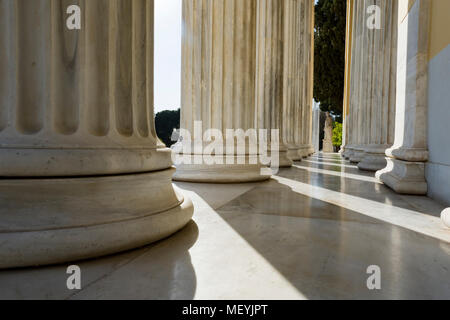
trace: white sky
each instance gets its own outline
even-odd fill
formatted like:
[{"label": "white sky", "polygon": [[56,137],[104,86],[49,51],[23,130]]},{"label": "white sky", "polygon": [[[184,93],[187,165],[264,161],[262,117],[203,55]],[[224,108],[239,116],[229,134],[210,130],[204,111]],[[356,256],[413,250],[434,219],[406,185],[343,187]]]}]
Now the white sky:
[{"label": "white sky", "polygon": [[160,111],[165,110],[174,110],[180,108],[181,76],[181,9],[182,0],[155,0],[155,60],[154,65],[155,69],[154,74],[155,104],[155,114]]}]

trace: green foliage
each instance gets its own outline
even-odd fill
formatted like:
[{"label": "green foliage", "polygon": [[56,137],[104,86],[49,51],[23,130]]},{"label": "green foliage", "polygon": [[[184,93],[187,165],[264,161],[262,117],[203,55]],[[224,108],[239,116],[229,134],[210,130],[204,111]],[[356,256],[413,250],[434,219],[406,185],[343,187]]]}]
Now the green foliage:
[{"label": "green foliage", "polygon": [[346,0],[318,0],[315,7],[315,51],[314,82],[314,99],[319,102],[322,111],[329,111],[334,115],[339,117],[342,113],[345,73],[345,53],[346,19]]},{"label": "green foliage", "polygon": [[334,146],[336,146],[340,147],[342,144],[342,134],[343,126],[341,123],[337,122],[335,122],[332,134],[332,142]]},{"label": "green foliage", "polygon": [[161,141],[168,147],[169,147],[177,141],[171,141],[172,134],[174,129],[180,129],[180,109],[174,111],[167,110],[157,113],[155,119],[156,132]]}]

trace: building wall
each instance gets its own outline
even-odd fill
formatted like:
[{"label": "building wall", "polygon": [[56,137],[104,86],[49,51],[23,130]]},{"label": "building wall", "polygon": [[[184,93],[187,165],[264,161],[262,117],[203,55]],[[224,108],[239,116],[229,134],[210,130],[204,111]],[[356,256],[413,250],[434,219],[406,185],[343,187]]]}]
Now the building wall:
[{"label": "building wall", "polygon": [[450,11],[450,0],[432,0],[430,34],[429,54],[428,95],[428,133],[429,161],[426,166],[426,174],[429,190],[429,196],[450,206],[450,93],[450,21],[448,14]]}]

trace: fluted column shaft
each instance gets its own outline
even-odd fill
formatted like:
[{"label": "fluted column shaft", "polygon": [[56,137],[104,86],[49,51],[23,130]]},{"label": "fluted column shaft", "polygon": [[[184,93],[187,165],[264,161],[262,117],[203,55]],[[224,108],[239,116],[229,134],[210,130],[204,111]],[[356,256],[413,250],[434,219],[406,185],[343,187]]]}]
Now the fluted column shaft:
[{"label": "fluted column shaft", "polygon": [[[271,130],[276,129],[281,134],[283,127],[283,119],[286,115],[283,109],[283,94],[284,90],[283,85],[283,67],[285,32],[285,24],[286,4],[284,0],[259,0],[257,10],[257,49],[256,72],[256,115],[258,128]],[[279,152],[279,163],[280,167],[288,167],[292,165],[292,160],[287,157],[287,146],[280,139],[281,135],[275,138],[279,141],[279,146],[278,150],[269,150],[272,152]]]},{"label": "fluted column shaft", "polygon": [[428,159],[427,133],[428,85],[428,59],[430,8],[430,0],[416,0],[412,7],[408,1],[400,0],[399,5],[398,34],[397,82],[395,128],[395,136],[394,145],[386,151],[387,159],[387,164],[386,168],[377,172],[376,176],[383,182],[397,192],[411,194],[427,194],[427,184],[425,178],[425,163]]},{"label": "fluted column shaft", "polygon": [[351,15],[352,21],[348,21],[352,26],[351,56],[350,71],[350,78],[348,91],[349,111],[346,120],[346,127],[348,131],[345,157],[353,161],[357,160],[358,153],[361,152],[358,149],[362,143],[361,139],[362,121],[361,115],[363,114],[362,110],[364,96],[363,75],[364,68],[367,63],[365,53],[367,49],[367,43],[364,45],[365,15],[365,0],[360,1],[351,1],[353,15]]},{"label": "fluted column shaft", "polygon": [[[144,0],[131,1],[83,1],[39,0],[31,2],[30,1],[2,1],[1,15],[12,23],[10,27],[2,30],[1,36],[6,44],[0,75],[0,86],[9,93],[1,96],[1,121],[4,125],[0,127],[0,155],[3,164],[0,168],[0,176],[72,176],[113,174],[159,170],[169,168],[171,164],[170,154],[167,150],[157,152],[157,142],[153,118],[153,63],[152,2]],[[84,14],[82,30],[69,30],[66,26],[66,8],[72,4],[78,4]]]},{"label": "fluted column shaft", "polygon": [[[237,182],[266,180],[269,176],[261,174],[261,166],[258,161],[254,162],[249,158],[255,158],[255,152],[251,151],[246,142],[244,157],[235,148],[231,155],[229,149],[223,157],[216,157],[226,151],[224,146],[222,151],[216,149],[212,163],[206,160],[204,156],[209,157],[206,146],[211,142],[205,134],[209,130],[213,129],[222,135],[224,145],[228,144],[233,138],[227,136],[227,130],[255,130],[257,126],[256,119],[255,91],[256,71],[256,32],[257,0],[226,0],[222,1],[198,0],[183,0],[182,75],[182,95],[181,118],[182,137],[176,147],[177,153],[182,153],[184,157],[177,165],[176,180],[203,182]],[[194,159],[185,155],[203,155]],[[201,122],[201,128],[196,128]]]},{"label": "fluted column shaft", "polygon": [[381,28],[369,30],[373,37],[373,45],[371,46],[372,58],[372,67],[369,67],[370,81],[369,92],[367,102],[367,121],[362,128],[366,135],[365,141],[364,154],[358,165],[360,169],[372,171],[380,170],[386,166],[385,153],[386,149],[392,146],[394,138],[394,124],[396,97],[396,76],[397,66],[396,62],[397,50],[397,38],[398,2],[390,0],[376,1],[381,11]]},{"label": "fluted column shaft", "polygon": [[[347,1],[351,12],[348,16],[348,27],[352,26],[351,31],[347,30],[347,38],[351,37],[350,46],[346,49],[352,55],[346,59],[350,65],[347,71],[346,90],[346,96],[345,103],[348,103],[349,112],[345,117],[345,128],[346,144],[344,156],[357,164],[360,169],[375,171],[385,167],[384,152],[393,143],[396,83],[396,40],[397,2],[389,0],[365,0],[363,1]],[[370,28],[367,23],[369,7],[376,5],[380,10],[381,28]]]},{"label": "fluted column shaft", "polygon": [[[192,216],[192,204],[175,191],[170,180],[173,173],[170,149],[158,146],[153,117],[153,0],[98,0],[94,1],[44,0],[0,0],[0,160],[0,249],[0,268],[58,263],[94,257],[134,248],[168,236],[185,225]],[[68,5],[78,5],[81,10],[81,29],[69,30],[66,26]]]},{"label": "fluted column shaft", "polygon": [[311,137],[312,124],[313,52],[314,3],[309,0],[287,0],[285,3],[285,25],[284,80],[283,107],[287,116],[283,119],[284,123],[283,136],[284,143],[288,146],[288,156],[293,160],[299,160],[313,152]]},{"label": "fluted column shaft", "polygon": [[371,81],[370,72],[373,65],[373,30],[369,30],[366,23],[366,11],[367,7],[374,4],[375,0],[362,0],[355,3],[356,14],[355,19],[355,45],[356,47],[354,68],[356,77],[353,83],[354,93],[349,93],[355,96],[351,103],[351,108],[354,112],[352,116],[353,120],[352,122],[354,127],[352,152],[349,158],[351,162],[357,163],[361,161],[364,155],[364,149],[368,142],[368,135],[367,131],[368,121],[368,115],[371,105],[370,97]]}]

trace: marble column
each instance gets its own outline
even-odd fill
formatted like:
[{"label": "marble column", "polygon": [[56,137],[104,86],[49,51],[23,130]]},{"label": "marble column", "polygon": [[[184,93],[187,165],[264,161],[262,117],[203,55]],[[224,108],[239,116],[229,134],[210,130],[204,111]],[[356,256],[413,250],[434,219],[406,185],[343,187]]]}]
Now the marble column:
[{"label": "marble column", "polygon": [[353,10],[354,4],[354,0],[347,0],[346,25],[346,36],[345,59],[345,67],[344,90],[343,113],[343,126],[342,141],[342,145],[339,152],[343,158],[346,158],[349,151],[348,149],[349,145],[349,129],[350,111],[349,107],[351,70],[352,54],[353,42],[353,18],[354,14]]},{"label": "marble column", "polygon": [[[157,144],[153,115],[153,0],[100,0],[96,1],[42,0],[0,0],[0,139],[0,244],[0,268],[19,267],[58,263],[100,256],[134,248],[162,239],[179,230],[191,219],[193,211],[191,202],[174,189],[170,179],[173,173],[170,150]],[[81,30],[70,30],[66,27],[67,7],[75,4],[81,6],[82,18]]]},{"label": "marble column", "polygon": [[350,80],[348,80],[347,94],[348,104],[348,113],[345,119],[346,123],[345,127],[347,131],[346,142],[344,157],[349,160],[355,155],[355,148],[358,144],[359,134],[360,127],[358,123],[358,117],[360,105],[359,100],[361,93],[361,78],[362,55],[361,50],[364,49],[361,45],[364,27],[363,14],[363,9],[364,1],[352,1],[350,4],[353,14],[349,17],[352,19],[347,21],[347,25],[351,24],[351,28],[352,32],[351,37],[351,54],[350,67],[349,65]]},{"label": "marble column", "polygon": [[395,136],[394,145],[386,151],[387,159],[387,166],[376,173],[376,177],[398,193],[425,195],[427,191],[427,183],[425,179],[425,163],[428,159],[427,132],[428,54],[430,11],[430,0],[418,0],[410,7],[411,3],[405,0],[400,0],[399,5],[398,34],[397,83],[395,129]]},{"label": "marble column", "polygon": [[[255,97],[256,85],[256,34],[257,0],[227,0],[221,1],[183,0],[182,74],[181,138],[174,151],[181,156],[174,179],[182,181],[228,183],[266,180],[271,176],[263,173],[263,167],[258,158],[258,152],[249,146],[251,139],[245,138],[245,146],[241,146],[245,153],[239,153],[236,147],[229,150],[217,148],[214,152],[214,159],[205,160],[210,157],[207,146],[213,142],[225,145],[238,143],[236,137],[226,135],[228,130],[255,130],[257,126]],[[207,131],[213,129],[216,137],[210,137]],[[223,143],[219,141],[217,136],[222,136]]]},{"label": "marble column", "polygon": [[[364,0],[360,1],[347,1],[351,11],[348,15],[348,24],[347,36],[348,46],[347,51],[351,54],[346,59],[348,66],[346,78],[346,94],[344,103],[349,109],[345,117],[345,132],[346,144],[343,155],[354,163],[358,163],[359,169],[374,171],[378,170],[386,165],[384,152],[393,144],[396,83],[397,2],[388,0]],[[380,10],[381,28],[370,28],[367,23],[368,16],[367,9],[375,4]]]},{"label": "marble column", "polygon": [[349,159],[353,163],[359,163],[365,155],[365,148],[368,143],[368,132],[367,128],[369,124],[369,114],[371,106],[371,73],[373,65],[373,46],[374,30],[369,29],[366,22],[367,16],[367,8],[371,5],[376,4],[376,0],[363,0],[357,1],[356,10],[357,10],[356,17],[356,53],[355,62],[356,66],[354,74],[356,75],[354,85],[358,87],[357,92],[356,99],[353,103],[353,107],[356,111],[353,119],[355,128],[354,135],[354,144],[352,147],[352,153]]},{"label": "marble column", "polygon": [[315,152],[312,140],[313,116],[314,98],[313,100],[314,84],[314,39],[315,17],[315,0],[307,0],[305,5],[306,23],[306,28],[305,32],[306,36],[304,42],[305,58],[305,62],[307,65],[307,77],[308,81],[306,84],[306,115],[305,119],[306,133],[304,141],[304,152],[303,156],[306,157],[311,155]]},{"label": "marble column", "polygon": [[311,139],[312,124],[313,62],[313,38],[314,16],[314,5],[313,1],[307,0],[285,0],[285,7],[286,14],[285,21],[285,41],[284,64],[284,84],[283,104],[286,116],[283,120],[284,122],[283,139],[288,148],[288,156],[293,160],[299,160],[314,152]]},{"label": "marble column", "polygon": [[283,58],[285,34],[288,30],[285,25],[285,21],[284,17],[287,12],[288,3],[283,0],[258,0],[257,9],[257,49],[256,72],[256,113],[258,129],[267,129],[269,134],[268,149],[270,153],[275,152],[279,152],[279,167],[288,167],[292,166],[292,161],[288,156],[288,149],[279,136],[276,138],[279,144],[278,150],[270,150],[271,142],[270,130],[275,129],[281,133],[283,129],[283,119],[286,115],[283,106]]},{"label": "marble column", "polygon": [[373,45],[372,50],[373,62],[372,66],[369,70],[371,78],[370,83],[367,114],[368,120],[363,129],[367,132],[367,144],[364,149],[364,155],[358,164],[358,168],[362,170],[375,171],[382,169],[386,166],[385,153],[388,148],[391,147],[394,141],[394,136],[396,100],[396,79],[397,65],[396,61],[397,51],[397,40],[398,2],[389,0],[377,1],[377,4],[381,10],[381,28],[370,30],[373,35]]}]

